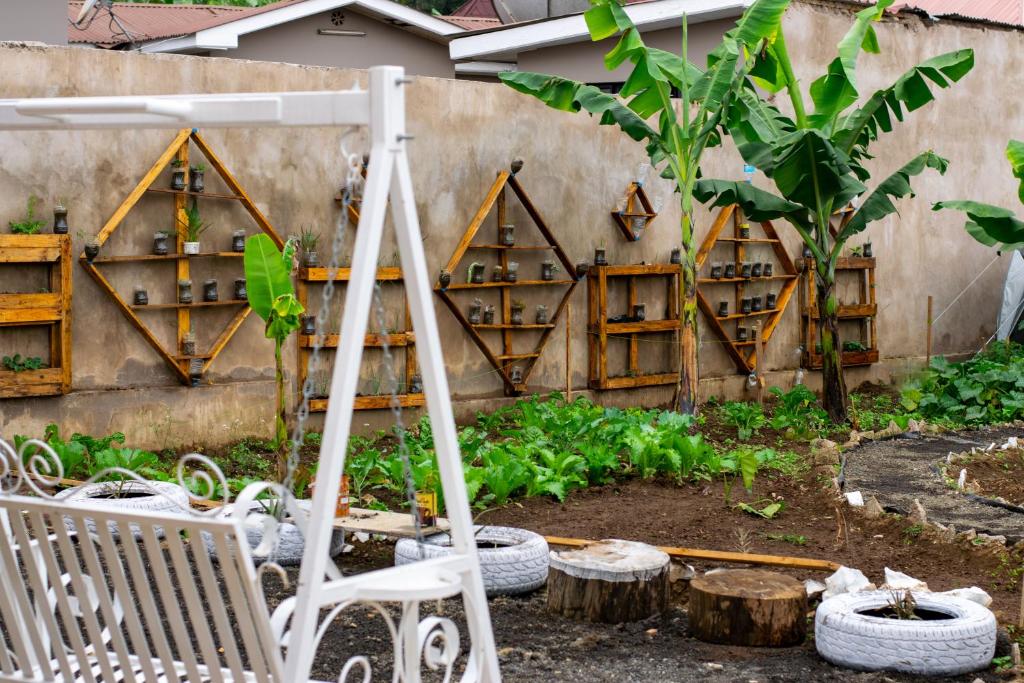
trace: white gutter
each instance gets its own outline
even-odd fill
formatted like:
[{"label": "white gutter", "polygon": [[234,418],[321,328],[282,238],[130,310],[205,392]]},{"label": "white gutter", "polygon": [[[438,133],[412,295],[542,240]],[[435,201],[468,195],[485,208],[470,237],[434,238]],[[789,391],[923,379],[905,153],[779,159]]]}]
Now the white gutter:
[{"label": "white gutter", "polygon": [[[569,15],[490,30],[451,40],[449,44],[450,57],[454,60],[476,59],[500,56],[509,57],[528,50],[589,40],[590,35],[582,14]],[[752,4],[753,0],[656,0],[624,6],[625,11],[635,25],[643,31],[679,27],[684,13],[691,24],[738,16]]]},{"label": "white gutter", "polygon": [[140,47],[141,52],[193,52],[210,50],[214,51],[234,49],[238,47],[240,36],[343,7],[355,6],[433,36],[442,37],[465,33],[464,29],[390,0],[306,0],[282,8],[246,17],[178,38],[154,42]]},{"label": "white gutter", "polygon": [[504,72],[517,71],[518,67],[516,63],[493,61],[471,61],[473,62],[455,63],[454,68],[456,75],[495,76]]}]

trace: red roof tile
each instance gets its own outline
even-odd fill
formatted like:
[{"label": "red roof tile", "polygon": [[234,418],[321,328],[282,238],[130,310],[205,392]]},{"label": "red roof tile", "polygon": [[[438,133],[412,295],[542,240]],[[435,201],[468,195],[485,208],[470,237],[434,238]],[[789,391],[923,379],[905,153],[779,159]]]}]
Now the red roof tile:
[{"label": "red roof tile", "polygon": [[496,18],[470,17],[462,16],[442,15],[439,18],[461,28],[471,31],[486,29],[502,26],[501,20]]},{"label": "red roof tile", "polygon": [[[276,10],[283,6],[300,2],[305,0],[281,0],[275,3],[257,8],[245,8],[210,5],[172,5],[116,2],[114,9],[115,14],[137,42],[176,37],[190,34],[260,13]],[[68,37],[70,43],[88,43],[110,47],[128,42],[108,15],[102,12],[82,30],[69,24]],[[82,0],[70,0],[68,4],[68,15],[71,22],[76,19],[83,5]]]},{"label": "red roof tile", "polygon": [[467,0],[449,15],[455,17],[469,17],[495,19],[501,20],[492,0]]}]

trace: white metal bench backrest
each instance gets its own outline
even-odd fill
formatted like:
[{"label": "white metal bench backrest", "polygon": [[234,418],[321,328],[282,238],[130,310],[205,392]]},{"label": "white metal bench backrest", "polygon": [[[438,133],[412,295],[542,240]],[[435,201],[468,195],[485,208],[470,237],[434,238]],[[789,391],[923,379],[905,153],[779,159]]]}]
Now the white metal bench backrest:
[{"label": "white metal bench backrest", "polygon": [[235,517],[209,518],[186,514],[117,511],[100,507],[19,496],[0,496],[0,517],[7,517],[13,543],[0,543],[0,682],[91,681],[201,682],[244,681],[280,683],[283,664],[241,522]]}]

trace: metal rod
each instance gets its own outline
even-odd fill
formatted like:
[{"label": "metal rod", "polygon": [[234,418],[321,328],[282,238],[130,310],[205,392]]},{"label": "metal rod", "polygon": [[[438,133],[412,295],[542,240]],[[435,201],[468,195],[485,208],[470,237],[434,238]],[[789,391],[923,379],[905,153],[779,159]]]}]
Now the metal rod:
[{"label": "metal rod", "polygon": [[933,298],[930,294],[927,299],[927,318],[926,341],[926,368],[930,367],[930,363],[932,355],[932,338],[933,316]]}]

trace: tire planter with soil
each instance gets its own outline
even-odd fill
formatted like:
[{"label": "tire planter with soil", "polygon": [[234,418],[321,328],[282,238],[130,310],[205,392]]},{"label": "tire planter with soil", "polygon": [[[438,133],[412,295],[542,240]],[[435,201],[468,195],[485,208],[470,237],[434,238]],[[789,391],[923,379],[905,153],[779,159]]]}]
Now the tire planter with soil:
[{"label": "tire planter with soil", "polygon": [[[282,522],[279,527],[277,545],[274,553],[267,557],[252,557],[255,564],[271,561],[283,567],[296,566],[300,565],[304,554],[305,542],[304,536],[296,525],[288,522]],[[258,504],[251,508],[245,519],[244,526],[250,550],[256,549],[262,542],[265,531],[265,523],[271,516],[257,511]],[[336,530],[332,533],[329,556],[333,558],[341,553],[345,545],[343,530]],[[211,539],[204,533],[204,542],[211,557],[216,557],[217,553]],[[231,514],[232,506],[225,506],[223,514]]]},{"label": "tire planter with soil", "polygon": [[[547,543],[543,537],[531,531],[508,527],[486,526],[476,533],[479,560],[487,597],[520,594],[530,592],[544,585],[548,577],[549,552]],[[421,547],[415,539],[402,539],[395,545],[395,565],[399,566],[452,554],[451,539],[446,532],[426,537]]]},{"label": "tire planter with soil", "polygon": [[964,599],[920,593],[914,593],[918,611],[932,617],[919,620],[903,620],[874,616],[869,612],[885,609],[892,599],[888,591],[871,591],[837,596],[824,601],[818,608],[815,618],[815,643],[819,654],[832,664],[863,671],[893,671],[930,676],[950,676],[977,671],[988,667],[994,654],[996,641],[996,619],[990,610],[976,603]]},{"label": "tire planter with soil", "polygon": [[[67,489],[56,494],[55,498],[72,503],[86,503],[96,507],[130,512],[135,511],[185,514],[190,506],[189,493],[177,483],[154,481],[145,482],[130,481],[124,484],[120,497],[111,497],[111,492],[119,487],[118,482],[100,482],[86,484]],[[86,525],[91,533],[95,533],[96,527],[93,518],[86,518]],[[117,525],[113,522],[109,522],[108,527],[113,535],[117,538]],[[70,530],[75,530],[75,522],[68,517],[65,522]],[[135,528],[132,533],[138,538],[140,532]],[[163,536],[162,529],[158,529],[158,538]]]}]

